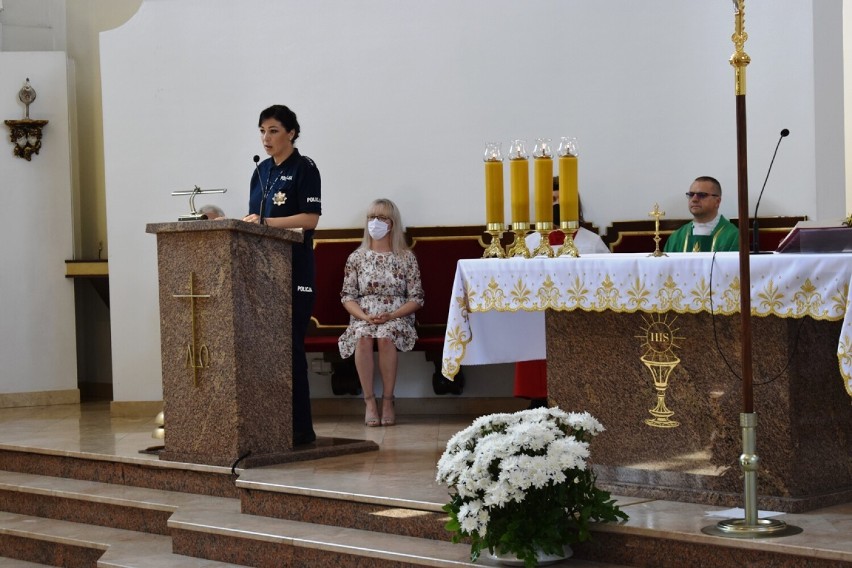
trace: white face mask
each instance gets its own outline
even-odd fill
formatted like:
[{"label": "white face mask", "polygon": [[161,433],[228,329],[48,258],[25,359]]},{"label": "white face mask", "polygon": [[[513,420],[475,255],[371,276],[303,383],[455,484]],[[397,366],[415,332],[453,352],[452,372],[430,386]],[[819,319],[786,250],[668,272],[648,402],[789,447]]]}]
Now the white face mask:
[{"label": "white face mask", "polygon": [[371,237],[376,240],[380,240],[388,234],[389,228],[389,224],[385,222],[378,219],[371,219],[368,223],[368,231]]}]

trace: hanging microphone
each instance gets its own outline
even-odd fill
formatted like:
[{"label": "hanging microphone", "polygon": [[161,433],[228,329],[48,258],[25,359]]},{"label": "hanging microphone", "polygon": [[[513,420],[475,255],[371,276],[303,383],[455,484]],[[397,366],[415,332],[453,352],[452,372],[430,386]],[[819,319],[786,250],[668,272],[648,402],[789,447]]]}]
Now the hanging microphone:
[{"label": "hanging microphone", "polygon": [[756,254],[760,253],[759,234],[758,209],[761,199],[779,147],[782,139],[788,136],[791,132],[785,128],[781,130],[779,139],[776,146],[770,165],[756,204],[755,208],[753,224],[753,234],[752,253]]},{"label": "hanging microphone", "polygon": [[258,164],[261,158],[257,155],[253,155],[253,159],[258,176],[259,183],[261,183],[262,193],[259,209],[259,222],[262,226],[263,223],[265,204],[268,192],[268,185],[262,181],[261,176]]}]

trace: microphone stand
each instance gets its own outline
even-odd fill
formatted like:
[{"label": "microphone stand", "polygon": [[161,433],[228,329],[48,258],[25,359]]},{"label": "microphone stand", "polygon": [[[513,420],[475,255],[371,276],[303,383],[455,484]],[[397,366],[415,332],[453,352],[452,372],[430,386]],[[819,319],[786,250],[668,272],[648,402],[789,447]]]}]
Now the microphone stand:
[{"label": "microphone stand", "polygon": [[260,158],[256,154],[253,159],[258,176],[258,181],[261,185],[261,199],[259,207],[259,224],[264,225],[264,213],[266,201],[269,193],[269,189],[268,178],[266,183],[263,182],[260,173],[258,163]]},{"label": "microphone stand", "polygon": [[764,191],[779,147],[782,139],[788,135],[789,135],[789,130],[785,128],[781,132],[767,172],[767,174],[760,192],[755,209],[753,223],[753,233],[752,254],[764,254],[760,252],[759,234],[759,229],[758,210],[762,196]]}]

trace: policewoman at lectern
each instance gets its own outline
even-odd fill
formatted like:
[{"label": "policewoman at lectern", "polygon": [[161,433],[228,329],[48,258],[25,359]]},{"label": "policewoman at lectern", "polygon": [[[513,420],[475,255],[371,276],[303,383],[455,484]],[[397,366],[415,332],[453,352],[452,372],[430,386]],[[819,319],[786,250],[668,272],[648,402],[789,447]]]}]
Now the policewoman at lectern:
[{"label": "policewoman at lectern", "polygon": [[310,158],[302,156],[294,144],[300,133],[300,127],[295,113],[284,105],[274,105],[260,112],[259,128],[262,143],[268,158],[258,163],[259,158],[255,156],[256,168],[251,179],[249,213],[243,220],[247,222],[263,224],[282,229],[303,229],[304,242],[292,244],[292,326],[293,444],[298,445],[310,443],[316,439],[312,424],[307,362],[304,341],[314,302],[314,273],[313,234],[321,213],[321,180],[319,170]]}]

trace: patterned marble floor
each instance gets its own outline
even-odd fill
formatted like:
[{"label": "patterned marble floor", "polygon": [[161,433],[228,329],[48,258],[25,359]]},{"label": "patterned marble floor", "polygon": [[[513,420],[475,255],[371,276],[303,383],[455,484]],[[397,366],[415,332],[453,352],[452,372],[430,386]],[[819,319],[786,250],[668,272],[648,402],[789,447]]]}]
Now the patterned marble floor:
[{"label": "patterned marble floor", "polygon": [[[358,416],[315,416],[315,428],[319,436],[370,439],[380,445],[379,451],[245,470],[240,478],[253,481],[303,487],[308,490],[344,492],[360,495],[370,495],[437,504],[445,502],[448,489],[435,483],[435,465],[451,435],[470,424],[473,417],[460,415],[400,415],[396,427],[366,428]],[[139,452],[160,442],[150,436],[156,427],[153,416],[149,419],[111,418],[108,403],[87,403],[76,405],[0,409],[0,448],[14,447],[37,448],[70,455],[95,454],[122,461],[159,460],[156,456]],[[852,557],[852,502],[803,514],[786,514],[776,517],[803,530],[802,534],[780,538],[743,541],[741,546],[756,546],[768,549],[790,546],[806,548],[819,558]],[[696,504],[622,497],[618,502],[630,516],[629,524],[649,533],[664,534],[683,543],[707,538],[700,530],[730,516],[720,513],[720,508]]]}]

